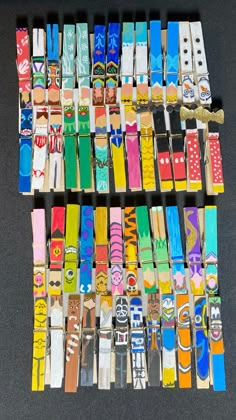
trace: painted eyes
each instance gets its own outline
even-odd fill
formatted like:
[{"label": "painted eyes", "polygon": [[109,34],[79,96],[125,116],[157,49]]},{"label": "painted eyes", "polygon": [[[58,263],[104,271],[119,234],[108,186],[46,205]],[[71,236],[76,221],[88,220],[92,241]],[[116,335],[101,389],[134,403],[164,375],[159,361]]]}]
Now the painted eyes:
[{"label": "painted eyes", "polygon": [[202,316],[200,315],[196,315],[195,318],[195,322],[198,324],[200,324],[202,320]]},{"label": "painted eyes", "polygon": [[66,272],[66,279],[68,283],[71,283],[74,277],[74,271],[72,269],[68,269]]}]

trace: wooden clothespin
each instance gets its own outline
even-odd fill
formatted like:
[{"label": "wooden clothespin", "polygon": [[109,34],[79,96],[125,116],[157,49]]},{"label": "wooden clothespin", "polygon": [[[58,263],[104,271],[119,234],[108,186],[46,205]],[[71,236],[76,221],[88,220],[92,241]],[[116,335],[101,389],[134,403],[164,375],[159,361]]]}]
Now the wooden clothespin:
[{"label": "wooden clothespin", "polygon": [[110,127],[110,145],[113,167],[114,174],[115,192],[126,192],[126,174],[125,167],[124,146],[121,123],[120,109],[117,105],[116,107],[109,107]]},{"label": "wooden clothespin", "polygon": [[59,56],[60,52],[59,43],[59,29],[58,24],[47,24],[47,74],[48,80],[47,78],[48,90],[48,105],[53,106],[60,105],[60,73]]},{"label": "wooden clothespin", "polygon": [[65,249],[65,253],[64,276],[64,292],[68,293],[72,293],[76,291],[77,287],[77,277],[78,255],[78,244],[79,222],[79,213],[80,209],[79,205],[68,204],[66,207],[66,226]]},{"label": "wooden clothespin", "polygon": [[32,78],[33,98],[33,102],[34,106],[41,106],[46,104],[45,100],[46,92],[46,79],[45,56],[45,33],[44,29],[33,28],[33,44],[32,67]]},{"label": "wooden clothespin", "polygon": [[63,304],[63,296],[57,296],[51,295],[51,326],[50,330],[51,346],[51,379],[50,384],[51,388],[61,388],[64,375],[64,327]]},{"label": "wooden clothespin", "polygon": [[80,247],[80,293],[90,293],[92,289],[92,279],[93,257],[93,252],[94,254],[93,245],[94,240],[93,237],[94,226],[93,213],[93,206],[81,206],[81,224]]},{"label": "wooden clothespin", "polygon": [[133,101],[133,88],[134,54],[134,22],[123,22],[122,41],[122,47],[121,70],[121,103],[125,105],[132,105]]},{"label": "wooden clothespin", "polygon": [[193,67],[192,48],[192,44],[190,30],[190,26],[189,22],[179,22],[179,47],[180,69],[182,89],[182,98],[183,104],[194,104],[195,100],[195,95],[193,73]]},{"label": "wooden clothespin", "polygon": [[146,389],[146,375],[145,352],[145,338],[143,326],[142,303],[142,297],[136,296],[130,298],[130,316],[131,338],[131,343],[132,365],[133,385],[134,389]]},{"label": "wooden clothespin", "polygon": [[106,99],[105,101],[107,105],[116,105],[117,101],[118,74],[119,61],[120,39],[120,23],[109,23],[108,28],[108,41],[107,50],[106,73]]},{"label": "wooden clothespin", "polygon": [[139,249],[140,261],[142,269],[143,275],[143,281],[145,293],[156,293],[156,281],[155,277],[153,260],[152,245],[150,234],[150,228],[149,221],[148,210],[146,206],[137,206],[136,209],[137,224]]},{"label": "wooden clothespin", "polygon": [[47,292],[46,287],[46,266],[47,262],[46,257],[46,238],[45,215],[45,209],[34,209],[31,214],[32,223],[33,241],[33,297],[45,297]]},{"label": "wooden clothespin", "polygon": [[134,295],[138,294],[138,259],[137,236],[137,231],[136,214],[135,207],[125,207],[124,212],[124,252],[125,258],[126,280],[126,291],[128,295]]},{"label": "wooden clothespin", "polygon": [[104,106],[104,97],[105,75],[105,61],[106,39],[106,27],[103,25],[94,25],[94,41],[93,64],[93,106]]},{"label": "wooden clothespin", "polygon": [[206,296],[194,296],[194,312],[193,331],[195,350],[196,379],[198,389],[209,389],[209,353],[208,355],[209,347],[207,325],[207,315]]},{"label": "wooden clothespin", "polygon": [[146,321],[147,319],[147,344],[148,366],[148,382],[149,386],[160,386],[160,380],[161,372],[160,374],[161,364],[161,340],[160,317],[160,297],[158,293],[148,294],[148,311]]},{"label": "wooden clothespin", "polygon": [[206,288],[206,292],[210,295],[216,295],[218,292],[218,262],[217,229],[217,206],[205,206],[204,231],[205,244],[204,245],[204,258],[205,272]]},{"label": "wooden clothespin", "polygon": [[162,307],[161,326],[162,348],[162,382],[163,388],[174,388],[176,379],[176,362],[175,349],[176,345],[175,328],[175,300],[173,294],[166,294],[162,296]]},{"label": "wooden clothespin", "polygon": [[65,207],[53,207],[51,210],[51,230],[50,253],[50,266],[48,286],[48,295],[60,295],[62,290],[62,272],[64,260],[65,222]]},{"label": "wooden clothespin", "polygon": [[137,124],[137,119],[136,121],[137,116],[134,107],[130,106],[125,106],[125,114],[126,134],[125,138],[128,170],[128,181],[129,187],[131,191],[138,191],[142,189],[141,173],[140,166],[140,161],[139,146]]},{"label": "wooden clothespin", "polygon": [[177,335],[178,344],[177,348],[178,360],[178,374],[179,388],[192,388],[191,365],[191,353],[192,349],[191,344],[190,318],[190,309],[189,298],[188,294],[176,294],[176,305],[177,317],[176,321]]},{"label": "wooden clothespin", "polygon": [[187,292],[186,285],[185,272],[184,263],[184,259],[180,229],[179,217],[178,210],[178,206],[170,206],[166,208],[166,219],[168,231],[169,244],[170,260],[172,267],[172,273],[174,286],[176,293],[180,293],[183,294]]},{"label": "wooden clothespin", "polygon": [[99,359],[98,382],[98,389],[110,389],[111,375],[111,357],[112,335],[112,296],[101,296],[100,303],[101,307],[100,314],[100,319],[99,342]]},{"label": "wooden clothespin", "polygon": [[152,191],[156,190],[155,170],[154,165],[154,147],[153,142],[152,119],[152,113],[149,111],[145,111],[140,113],[140,120],[141,134],[140,138],[141,156],[142,169],[143,189],[145,190]]},{"label": "wooden clothespin", "polygon": [[136,87],[137,93],[137,105],[144,105],[148,104],[149,99],[148,94],[148,73],[147,50],[147,22],[136,22],[136,40],[135,71],[136,83],[137,89]]},{"label": "wooden clothespin", "polygon": [[80,295],[69,295],[68,304],[67,328],[66,332],[65,355],[65,392],[76,392],[78,385],[79,362],[80,352],[80,332],[81,334],[80,325]]},{"label": "wooden clothespin", "polygon": [[82,340],[81,361],[80,378],[80,382],[81,386],[93,386],[94,380],[94,372],[96,369],[96,356],[95,352],[96,342],[96,297],[95,293],[92,293],[84,295],[83,306],[82,334]]},{"label": "wooden clothespin", "polygon": [[107,207],[97,207],[95,211],[95,230],[96,252],[96,294],[106,295],[108,291],[108,232]]},{"label": "wooden clothespin", "polygon": [[129,357],[128,348],[128,296],[116,296],[116,308],[115,339],[115,389],[123,389],[127,387],[127,373],[128,363],[127,357]]},{"label": "wooden clothespin", "polygon": [[111,273],[111,289],[112,295],[122,295],[123,293],[123,246],[122,235],[121,212],[121,208],[117,207],[110,207],[110,249]]},{"label": "wooden clothespin", "polygon": [[167,33],[167,45],[166,68],[166,104],[176,104],[178,99],[178,83],[179,61],[179,22],[168,22]]},{"label": "wooden clothespin", "polygon": [[34,306],[34,321],[33,344],[33,350],[32,373],[32,391],[44,391],[45,377],[45,362],[46,352],[47,330],[47,298],[39,297],[35,299]]},{"label": "wooden clothespin", "polygon": [[150,73],[151,95],[152,103],[157,104],[163,103],[163,55],[162,50],[161,27],[161,21],[150,21]]},{"label": "wooden clothespin", "polygon": [[100,193],[109,193],[109,161],[108,148],[107,131],[106,112],[106,108],[103,106],[100,107],[95,107],[95,137],[94,141],[95,147],[95,154],[96,176],[96,190]]}]

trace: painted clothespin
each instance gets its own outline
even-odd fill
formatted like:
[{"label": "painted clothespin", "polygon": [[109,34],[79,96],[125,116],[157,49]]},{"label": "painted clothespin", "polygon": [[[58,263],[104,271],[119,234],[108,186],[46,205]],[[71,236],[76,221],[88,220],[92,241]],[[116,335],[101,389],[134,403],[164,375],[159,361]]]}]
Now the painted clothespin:
[{"label": "painted clothespin", "polygon": [[199,101],[201,105],[207,105],[211,104],[212,100],[209,79],[207,64],[205,52],[204,42],[201,22],[191,22],[190,25],[191,36],[192,42],[194,62],[194,75],[195,83],[198,87],[198,91]]},{"label": "painted clothespin", "polygon": [[93,256],[93,244],[94,240],[93,235],[94,226],[93,213],[93,206],[81,206],[81,223],[80,246],[80,293],[90,293],[92,289],[92,278]]},{"label": "painted clothespin", "polygon": [[65,225],[65,207],[53,207],[51,210],[51,230],[50,253],[50,266],[48,286],[48,295],[60,295],[62,291],[62,274],[64,259],[64,247]]},{"label": "painted clothespin", "polygon": [[120,23],[109,23],[108,28],[108,41],[107,50],[106,79],[106,101],[105,101],[107,105],[116,105],[117,101],[118,74],[119,59],[120,45]]},{"label": "painted clothespin", "polygon": [[205,233],[204,236],[205,240],[204,249],[204,262],[205,270],[206,292],[210,295],[216,295],[218,292],[218,251],[217,246],[218,248],[217,241],[217,206],[205,206],[205,216],[204,221],[205,219],[204,228]]},{"label": "painted clothespin", "polygon": [[61,388],[64,375],[64,327],[63,304],[63,296],[57,296],[51,295],[51,326],[50,331],[51,353],[51,377],[50,384],[51,388]]},{"label": "painted clothespin", "polygon": [[163,104],[157,108],[153,114],[153,118],[155,135],[156,140],[157,152],[157,161],[159,176],[160,188],[161,192],[167,191],[171,191],[173,188],[173,180],[170,155],[169,140],[167,135],[165,118],[165,114]]},{"label": "painted clothespin", "polygon": [[47,24],[47,69],[48,101],[48,105],[51,106],[60,105],[60,74],[59,53],[60,50],[59,45],[59,29],[58,24]]},{"label": "painted clothespin", "polygon": [[112,295],[123,295],[123,289],[124,291],[123,282],[123,240],[122,235],[121,212],[121,208],[117,207],[111,207],[110,210],[110,251],[111,273],[111,289]]},{"label": "painted clothespin", "polygon": [[128,296],[116,296],[116,308],[115,317],[116,315],[115,328],[115,389],[123,389],[127,387],[127,357],[129,357],[128,350]]},{"label": "painted clothespin", "polygon": [[109,107],[110,127],[110,147],[111,151],[114,175],[114,179],[115,189],[116,192],[126,192],[126,174],[125,167],[124,146],[121,123],[120,109],[117,105],[117,107]]},{"label": "painted clothespin", "polygon": [[112,296],[101,296],[100,303],[101,306],[100,311],[100,319],[99,342],[99,358],[98,381],[98,389],[110,389],[111,375],[111,358],[112,336]]},{"label": "painted clothespin", "polygon": [[33,98],[33,102],[34,106],[40,106],[45,105],[46,101],[45,102],[46,90],[46,80],[45,57],[45,33],[44,29],[33,28],[33,44],[32,67],[32,78]]},{"label": "painted clothespin", "polygon": [[163,207],[157,206],[159,207],[152,207],[150,215],[151,217],[151,225],[153,234],[154,246],[154,254],[157,268],[158,276],[158,283],[159,289],[161,294],[171,293],[172,291],[171,279],[169,263],[168,251],[167,246],[166,231],[165,224]]},{"label": "painted clothespin", "polygon": [[107,134],[106,111],[106,107],[95,107],[95,137],[94,141],[95,147],[95,153],[96,175],[96,190],[100,193],[105,193],[109,192],[109,164],[108,145]]},{"label": "painted clothespin", "polygon": [[93,386],[94,379],[94,371],[96,367],[96,356],[95,352],[96,338],[96,297],[95,293],[92,293],[84,295],[83,306],[82,334],[81,364],[80,367],[80,386]]},{"label": "painted clothespin", "polygon": [[140,138],[141,156],[142,169],[143,189],[145,190],[152,191],[156,190],[155,170],[154,165],[154,147],[153,142],[152,119],[152,113],[149,111],[145,111],[140,113],[140,122],[141,134]]},{"label": "painted clothespin", "polygon": [[213,387],[214,391],[226,391],[225,365],[224,354],[224,346],[222,326],[221,311],[221,298],[218,296],[211,297],[209,299],[209,332],[210,348],[210,352],[212,376]]},{"label": "painted clothespin", "polygon": [[67,328],[66,332],[65,355],[65,392],[77,392],[79,367],[80,347],[80,295],[69,295],[68,304]]},{"label": "painted clothespin", "polygon": [[170,143],[171,149],[172,165],[174,178],[175,190],[178,191],[187,190],[187,180],[185,162],[184,144],[184,140],[179,111],[177,108],[170,108],[169,111],[170,133]]},{"label": "painted clothespin", "polygon": [[19,165],[18,188],[20,193],[30,193],[31,191],[32,154],[32,123],[33,117],[32,113],[31,92],[31,80],[30,57],[30,50],[28,30],[27,28],[16,28],[16,36],[17,56],[16,61],[19,85]]},{"label": "painted clothespin", "polygon": [[146,373],[145,350],[145,338],[143,326],[142,301],[141,297],[136,296],[130,298],[130,316],[131,338],[131,343],[132,365],[133,385],[134,389],[146,389]]},{"label": "painted clothespin", "polygon": [[34,150],[33,154],[32,175],[32,190],[39,189],[37,190],[43,189],[46,179],[46,164],[47,154],[48,132],[48,106],[37,106],[36,109],[35,130],[34,137]]},{"label": "painted clothespin", "polygon": [[135,71],[137,91],[137,105],[147,105],[149,101],[148,88],[148,77],[147,46],[147,22],[136,22],[136,42]]},{"label": "painted clothespin", "polygon": [[202,189],[202,184],[201,165],[200,160],[201,162],[201,157],[199,139],[198,131],[196,121],[196,119],[187,119],[185,125],[186,123],[186,128],[185,147],[187,154],[187,191],[197,191]]},{"label": "painted clothespin", "polygon": [[[217,122],[209,120],[208,124],[204,134],[205,150],[205,166],[206,186],[208,195],[213,195],[224,192],[224,180],[222,162],[222,158],[220,142],[219,130],[219,126]],[[224,119],[220,122],[221,124],[225,120]],[[214,120],[214,115],[212,117]]]},{"label": "painted clothespin", "polygon": [[34,306],[34,321],[33,344],[33,349],[32,372],[32,391],[44,391],[45,379],[45,363],[46,353],[47,331],[47,298],[39,297],[35,299]]},{"label": "painted clothespin", "polygon": [[137,238],[137,229],[136,214],[135,207],[125,207],[124,212],[124,253],[125,259],[126,281],[126,291],[128,295],[138,295],[138,261]]},{"label": "painted clothespin", "polygon": [[92,155],[90,131],[89,104],[90,106],[90,64],[89,41],[88,27],[87,23],[76,24],[77,48],[77,78],[79,90],[78,124],[79,134],[78,142],[79,146],[79,158],[80,180],[80,186],[82,190],[89,190],[93,187],[91,157]]},{"label": "painted clothespin", "polygon": [[70,189],[77,188],[77,147],[76,134],[75,113],[74,98],[73,98],[75,82],[75,25],[64,25],[63,34],[63,44],[62,67],[62,100],[63,108],[64,130],[65,163],[65,188]]},{"label": "painted clothespin", "polygon": [[200,231],[198,217],[198,209],[195,207],[185,207],[184,210],[185,234],[186,236],[186,257],[189,268],[189,275],[191,291],[193,295],[203,295],[204,293],[203,275],[202,268],[201,248],[200,237]]},{"label": "painted clothespin", "polygon": [[64,276],[64,292],[68,293],[72,293],[76,291],[77,287],[77,277],[78,255],[78,244],[79,222],[79,213],[80,209],[79,205],[68,204],[66,207],[66,226],[65,249],[65,253]]},{"label": "painted clothespin", "polygon": [[172,274],[175,292],[183,294],[187,292],[186,285],[185,273],[184,262],[184,258],[182,246],[178,208],[177,206],[170,206],[166,208],[166,219],[168,231],[169,245],[170,261],[172,268]]},{"label": "painted clothespin", "polygon": [[125,139],[126,145],[126,149],[128,169],[128,180],[129,188],[133,191],[138,191],[142,189],[141,175],[140,166],[139,141],[138,140],[137,117],[135,109],[131,106],[125,106],[125,112],[126,134]]},{"label": "painted clothespin", "polygon": [[33,241],[33,293],[34,297],[46,297],[46,266],[47,262],[46,257],[46,238],[45,215],[45,209],[34,209],[31,214],[32,223]]},{"label": "painted clothespin", "polygon": [[162,306],[161,327],[162,349],[162,382],[163,388],[174,388],[176,379],[176,362],[175,349],[176,345],[175,334],[175,302],[173,294],[162,295]]},{"label": "painted clothespin", "polygon": [[178,362],[178,376],[179,388],[192,388],[191,365],[191,349],[192,351],[191,342],[190,319],[190,309],[189,298],[188,294],[176,294],[176,306],[177,316],[176,320],[177,336],[178,344],[177,348]]},{"label": "painted clothespin", "polygon": [[179,22],[168,22],[167,35],[167,46],[166,69],[166,104],[176,104],[178,99],[178,83],[179,61]]},{"label": "painted clothespin", "polygon": [[140,262],[142,267],[143,281],[145,293],[156,293],[156,281],[155,277],[153,260],[152,245],[150,234],[150,230],[148,210],[146,206],[136,206],[137,228],[138,232],[139,254]]},{"label": "painted clothespin", "polygon": [[104,97],[105,75],[105,61],[106,39],[106,29],[105,25],[94,25],[94,41],[93,64],[93,106],[104,106]]},{"label": "painted clothespin", "polygon": [[97,207],[95,211],[95,230],[96,252],[96,294],[106,295],[108,291],[108,224],[107,207]]},{"label": "painted clothespin", "polygon": [[151,101],[155,104],[163,103],[163,59],[162,49],[161,26],[161,21],[150,21],[150,73],[151,95]]},{"label": "painted clothespin", "polygon": [[122,48],[121,71],[121,103],[125,105],[132,105],[133,101],[133,88],[134,54],[134,23],[130,22],[123,22],[122,43]]},{"label": "painted clothespin", "polygon": [[183,104],[187,104],[192,105],[195,101],[195,95],[193,73],[192,45],[190,30],[190,26],[189,22],[179,22],[179,46],[180,66],[180,70],[182,89],[182,98]]},{"label": "painted clothespin", "polygon": [[147,323],[147,344],[148,366],[148,382],[149,386],[160,386],[160,380],[161,372],[160,374],[161,366],[161,340],[160,317],[160,297],[158,293],[148,294],[148,309],[146,321]]},{"label": "painted clothespin", "polygon": [[209,349],[208,337],[207,324],[207,315],[206,296],[194,296],[194,315],[193,330],[195,349],[196,380],[198,389],[205,389],[209,388],[209,357],[208,353]]},{"label": "painted clothespin", "polygon": [[62,120],[62,109],[59,105],[55,107],[51,106],[49,116],[49,188],[53,189],[62,190],[64,189],[64,178],[63,151],[63,139],[62,135],[63,131]]}]

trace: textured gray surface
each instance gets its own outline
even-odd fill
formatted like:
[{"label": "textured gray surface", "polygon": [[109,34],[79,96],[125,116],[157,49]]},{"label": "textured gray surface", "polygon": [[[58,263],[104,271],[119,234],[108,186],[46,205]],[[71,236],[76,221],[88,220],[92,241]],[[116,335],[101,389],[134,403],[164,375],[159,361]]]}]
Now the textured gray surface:
[{"label": "textured gray surface", "polygon": [[[235,263],[236,247],[235,243],[236,231],[235,213],[236,207],[235,185],[236,179],[236,128],[235,103],[236,81],[235,75],[236,65],[236,7],[234,1],[168,0],[160,0],[156,2],[149,0],[110,1],[90,0],[86,2],[41,0],[23,1],[12,0],[0,5],[0,145],[0,192],[1,196],[0,215],[0,233],[1,237],[0,256],[1,290],[0,295],[1,327],[0,354],[0,419],[6,420],[69,419],[73,418],[86,419],[154,419],[186,418],[207,420],[211,418],[220,419],[230,419],[236,412],[236,298]],[[49,223],[49,208],[54,204],[81,201],[86,204],[91,203],[91,195],[80,197],[76,194],[38,196],[34,198],[20,196],[17,192],[18,144],[17,129],[17,78],[15,66],[15,32],[16,18],[26,18],[30,29],[33,24],[57,19],[62,26],[64,22],[89,21],[91,31],[94,18],[101,23],[103,15],[109,21],[123,18],[138,20],[161,17],[164,27],[168,19],[196,20],[200,18],[202,22],[213,96],[217,99],[221,98],[225,112],[225,124],[221,129],[226,193],[215,199],[206,198],[202,192],[196,196],[189,194],[178,194],[176,199],[174,194],[128,194],[120,198],[116,193],[107,198],[94,196],[92,200],[94,205],[118,205],[145,204],[146,198],[149,205],[172,204],[176,203],[180,206],[187,204],[200,206],[214,202],[218,205],[219,261],[219,277],[222,297],[227,383],[227,392],[218,394],[211,391],[149,389],[145,391],[134,391],[130,389],[124,392],[115,390],[100,392],[95,389],[80,389],[76,395],[67,395],[61,390],[48,390],[43,393],[31,394],[32,308],[31,276],[32,272],[31,230],[30,211],[34,206],[46,206]]]}]

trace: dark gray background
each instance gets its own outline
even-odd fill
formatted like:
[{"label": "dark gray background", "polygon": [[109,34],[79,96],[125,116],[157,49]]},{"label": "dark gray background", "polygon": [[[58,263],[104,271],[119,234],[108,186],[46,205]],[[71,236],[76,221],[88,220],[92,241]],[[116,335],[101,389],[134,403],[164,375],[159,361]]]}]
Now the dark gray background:
[{"label": "dark gray background", "polygon": [[[207,420],[211,418],[218,419],[228,419],[236,413],[236,291],[235,266],[236,200],[234,195],[236,176],[236,115],[234,107],[236,94],[236,29],[236,8],[235,1],[165,0],[154,1],[148,0],[118,0],[111,1],[97,0],[90,0],[82,2],[69,0],[58,2],[50,0],[16,1],[0,1],[0,235],[1,239],[0,254],[0,311],[1,315],[0,358],[0,419],[31,419],[65,419],[78,418],[82,420],[89,419],[152,419],[187,418]],[[120,205],[145,204],[146,199],[149,205],[172,204],[176,203],[180,206],[187,204],[199,206],[216,202],[218,206],[219,270],[220,291],[222,299],[226,365],[227,393],[215,393],[211,390],[178,390],[148,389],[144,391],[118,391],[113,389],[109,392],[80,388],[75,395],[65,394],[63,390],[47,390],[43,393],[31,393],[32,314],[32,241],[30,211],[33,207],[46,206],[49,223],[49,208],[53,205],[79,201],[84,203]],[[35,24],[50,22],[68,23],[85,20],[89,22],[91,31],[94,22],[117,20],[137,20],[161,18],[163,29],[168,20],[202,20],[212,93],[217,103],[222,102],[225,113],[225,124],[221,129],[221,137],[226,193],[214,199],[207,197],[202,193],[195,195],[182,193],[177,195],[173,194],[143,193],[122,195],[112,194],[108,198],[88,195],[81,197],[77,194],[50,194],[33,197],[24,197],[18,194],[17,189],[18,164],[17,107],[18,90],[15,63],[15,27],[17,18],[26,19],[29,29]]]}]

